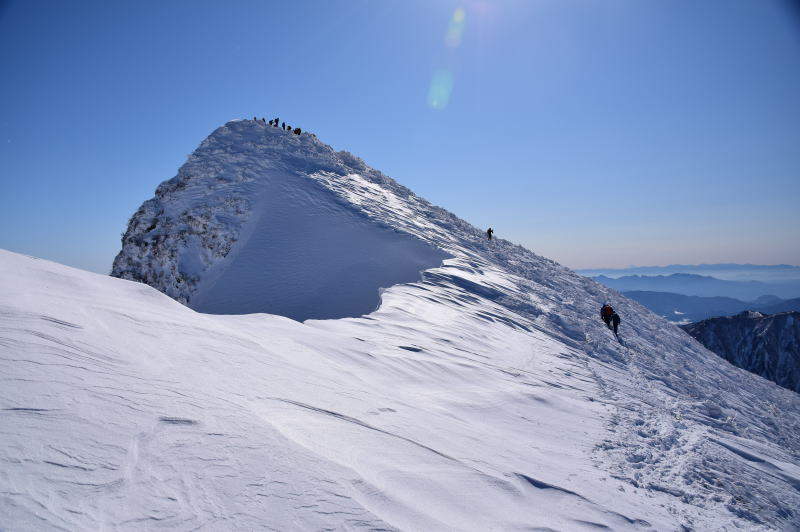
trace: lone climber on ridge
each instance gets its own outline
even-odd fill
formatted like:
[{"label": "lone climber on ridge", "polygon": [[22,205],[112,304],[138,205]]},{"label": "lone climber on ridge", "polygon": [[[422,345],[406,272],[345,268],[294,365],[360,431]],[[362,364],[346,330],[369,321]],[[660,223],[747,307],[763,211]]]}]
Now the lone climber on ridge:
[{"label": "lone climber on ridge", "polygon": [[608,328],[612,328],[611,322],[613,313],[615,314],[613,309],[610,305],[606,303],[602,307],[600,312],[601,318]]}]

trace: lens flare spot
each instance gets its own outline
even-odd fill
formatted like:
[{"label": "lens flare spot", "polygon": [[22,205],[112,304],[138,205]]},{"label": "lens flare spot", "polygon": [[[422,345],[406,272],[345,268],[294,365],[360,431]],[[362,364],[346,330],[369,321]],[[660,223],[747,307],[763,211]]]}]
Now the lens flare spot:
[{"label": "lens flare spot", "polygon": [[447,106],[453,86],[453,78],[450,72],[443,70],[439,70],[434,73],[431,83],[428,95],[428,104],[434,109],[441,110]]},{"label": "lens flare spot", "polygon": [[447,32],[445,42],[448,47],[455,48],[459,46],[462,40],[464,31],[466,14],[463,8],[459,7],[454,12],[449,23]]}]

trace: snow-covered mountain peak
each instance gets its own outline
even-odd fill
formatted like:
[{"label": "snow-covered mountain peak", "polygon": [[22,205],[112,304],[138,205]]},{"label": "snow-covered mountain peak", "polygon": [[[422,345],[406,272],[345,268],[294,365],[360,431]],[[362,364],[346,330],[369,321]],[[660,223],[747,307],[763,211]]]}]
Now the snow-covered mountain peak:
[{"label": "snow-covered mountain peak", "polygon": [[[0,515],[18,529],[114,529],[160,527],[173,529],[592,530],[765,530],[800,527],[800,397],[721,360],[676,327],[615,292],[505,239],[488,240],[482,231],[417,196],[354,157],[331,149],[309,134],[296,136],[254,121],[234,121],[217,130],[132,218],[113,271],[117,276],[142,281],[204,313],[195,312],[142,284],[92,274],[0,251],[0,363]],[[601,304],[610,303],[623,318],[618,338],[599,320]]]},{"label": "snow-covered mountain peak", "polygon": [[[495,263],[524,277],[536,277],[549,269],[564,270],[561,266],[501,239],[488,242],[483,231],[434,206],[348,152],[337,152],[308,133],[297,135],[255,120],[236,120],[217,129],[191,155],[175,177],[162,183],[131,219],[111,275],[144,282],[197,310],[212,313],[236,314],[266,312],[300,319],[357,316],[374,311],[379,302],[379,289],[419,279],[422,271],[438,266],[446,256],[473,264]],[[525,295],[515,305],[530,306]]]},{"label": "snow-covered mountain peak", "polygon": [[[217,129],[191,155],[175,177],[159,185],[154,198],[145,202],[132,218],[113,268],[113,276],[142,281],[192,307],[203,312],[234,314],[268,312],[298,319],[358,316],[375,310],[380,288],[418,279],[422,270],[440,265],[447,253],[426,241],[426,236],[390,222],[390,217],[375,218],[379,202],[395,217],[410,214],[406,199],[412,194],[347,152],[336,152],[309,133],[298,134],[254,120],[238,120]],[[335,195],[334,190],[347,191],[347,195]]]}]

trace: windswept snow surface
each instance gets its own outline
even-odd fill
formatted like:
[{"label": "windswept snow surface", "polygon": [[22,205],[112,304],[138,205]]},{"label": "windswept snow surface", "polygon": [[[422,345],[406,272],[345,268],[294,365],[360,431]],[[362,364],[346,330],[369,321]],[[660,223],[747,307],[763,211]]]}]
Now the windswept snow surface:
[{"label": "windswept snow surface", "polygon": [[[420,279],[421,270],[439,266],[447,254],[412,233],[376,222],[324,186],[324,179],[344,177],[361,169],[388,183],[388,178],[366,168],[362,161],[346,153],[337,153],[310,134],[299,136],[255,120],[232,121],[209,136],[181,168],[176,177],[160,185],[154,198],[145,202],[132,218],[123,240],[123,249],[115,260],[112,276],[145,282],[198,311],[219,314],[273,313],[300,320],[351,317],[372,313],[379,303],[379,289]],[[363,186],[381,187],[365,180]],[[402,212],[402,206],[396,202],[393,206]],[[391,194],[380,198],[391,202]]]},{"label": "windswept snow surface", "polygon": [[246,241],[241,241],[235,249],[235,256],[221,264],[208,278],[201,281],[189,306],[197,311],[221,314],[236,314],[266,312],[301,320],[312,318],[326,319],[359,316],[376,310],[379,302],[379,288],[420,279],[421,270],[440,265],[446,254],[415,237],[372,224],[362,216],[330,200],[324,203],[308,193],[303,186],[309,179],[287,174],[275,186],[282,194],[271,194],[261,202],[258,218],[253,221]]},{"label": "windswept snow surface", "polygon": [[[673,325],[613,291],[504,240],[485,241],[482,231],[431,205],[350,155],[334,152],[310,136],[290,136],[248,120],[226,124],[203,144],[217,151],[205,163],[231,170],[214,178],[225,189],[258,160],[247,147],[284,143],[274,150],[316,205],[347,226],[436,248],[450,257],[412,282],[384,287],[378,310],[358,318],[298,321],[270,314],[225,315],[197,313],[144,284],[93,274],[7,252],[0,255],[0,523],[11,530],[195,530],[319,530],[323,529],[440,530],[791,530],[800,528],[800,396],[722,361]],[[253,195],[238,186],[174,211],[183,178],[171,182],[133,218],[115,270],[152,283],[175,298],[189,302],[243,256],[257,257],[251,233],[264,213],[253,198],[265,193],[252,172]],[[599,320],[599,307],[609,301],[623,318],[619,341]],[[299,264],[298,271],[325,273]]]}]

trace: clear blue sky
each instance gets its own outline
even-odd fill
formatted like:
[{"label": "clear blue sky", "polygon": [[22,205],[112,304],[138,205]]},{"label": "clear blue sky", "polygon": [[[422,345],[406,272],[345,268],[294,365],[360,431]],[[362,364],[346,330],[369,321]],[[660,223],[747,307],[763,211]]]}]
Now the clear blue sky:
[{"label": "clear blue sky", "polygon": [[315,133],[334,148],[349,150],[422,196],[480,227],[494,226],[496,233],[574,268],[680,263],[731,262],[800,264],[800,10],[778,0],[578,0],[462,1],[437,0],[293,1],[24,1],[0,2],[0,247],[107,273],[129,217],[162,181],[172,177],[190,152],[218,126],[233,118],[278,116]]}]

